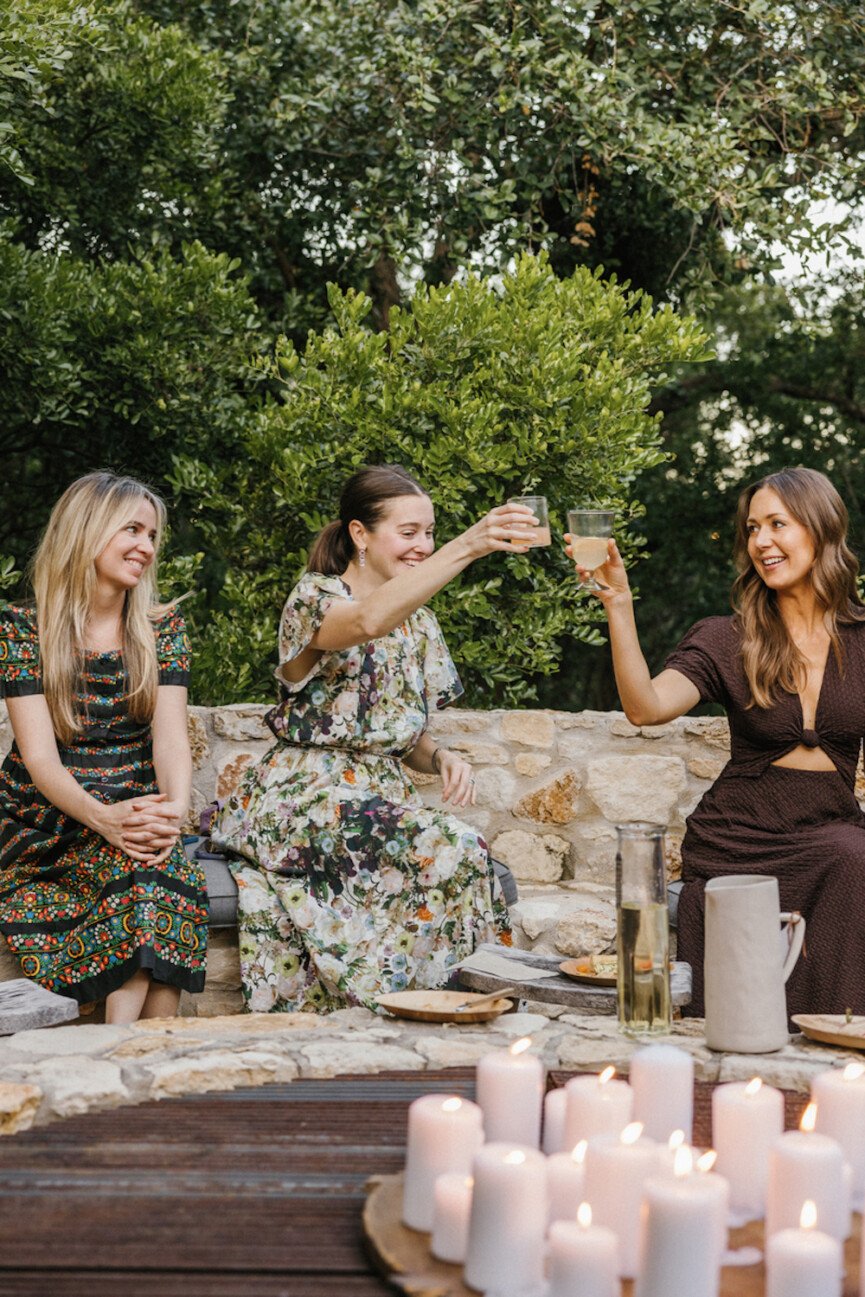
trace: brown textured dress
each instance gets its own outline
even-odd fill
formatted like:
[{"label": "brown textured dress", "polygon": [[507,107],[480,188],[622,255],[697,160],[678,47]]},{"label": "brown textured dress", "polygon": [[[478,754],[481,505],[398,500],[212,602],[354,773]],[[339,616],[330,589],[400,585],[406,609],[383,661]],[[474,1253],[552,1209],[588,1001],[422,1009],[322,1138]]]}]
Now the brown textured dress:
[{"label": "brown textured dress", "polygon": [[[830,650],[817,706],[814,730],[804,729],[799,695],[786,694],[771,708],[748,707],[750,692],[741,662],[738,633],[734,617],[711,617],[694,625],[664,665],[685,675],[698,689],[702,701],[722,704],[731,729],[731,759],[689,818],[682,850],[684,884],[678,911],[678,956],[693,965],[694,993],[690,1014],[703,1014],[703,926],[705,882],[714,877],[738,873],[769,874],[778,878],[782,910],[800,910],[807,920],[805,955],[800,958],[787,984],[787,1013],[865,1013],[865,819],[854,794],[856,768],[865,728],[865,623],[840,627],[842,662]],[[834,771],[797,770],[771,764],[801,744],[822,749],[837,767]]]}]

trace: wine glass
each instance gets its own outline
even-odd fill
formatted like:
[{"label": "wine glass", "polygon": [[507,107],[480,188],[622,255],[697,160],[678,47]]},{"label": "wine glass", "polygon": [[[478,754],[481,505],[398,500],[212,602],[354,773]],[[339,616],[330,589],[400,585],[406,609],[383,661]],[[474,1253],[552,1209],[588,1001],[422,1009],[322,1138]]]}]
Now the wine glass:
[{"label": "wine glass", "polygon": [[594,591],[604,588],[594,577],[593,572],[605,562],[608,556],[607,540],[612,535],[615,513],[611,510],[578,508],[568,511],[568,523],[572,556],[576,564],[591,570],[592,574],[588,580],[580,582],[579,588]]},{"label": "wine glass", "polygon": [[527,496],[510,497],[506,503],[523,505],[529,508],[539,521],[537,527],[530,525],[530,520],[526,520],[526,526],[518,528],[520,535],[512,538],[517,543],[535,547],[550,546],[552,537],[549,524],[547,499],[543,496]]}]

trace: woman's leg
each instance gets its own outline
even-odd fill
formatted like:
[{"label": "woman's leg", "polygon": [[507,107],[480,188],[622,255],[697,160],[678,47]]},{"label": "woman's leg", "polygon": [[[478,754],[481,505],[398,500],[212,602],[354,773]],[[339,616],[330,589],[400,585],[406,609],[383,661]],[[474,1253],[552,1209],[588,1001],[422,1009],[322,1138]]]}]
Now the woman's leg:
[{"label": "woman's leg", "polygon": [[159,1018],[163,1017],[168,1018],[176,1016],[180,998],[180,989],[174,986],[156,982],[151,979],[144,1003],[140,1013],[140,1019]]},{"label": "woman's leg", "polygon": [[139,969],[119,988],[107,996],[106,1002],[105,1023],[113,1025],[124,1025],[137,1021],[140,1016],[151,985],[151,976],[147,970]]}]

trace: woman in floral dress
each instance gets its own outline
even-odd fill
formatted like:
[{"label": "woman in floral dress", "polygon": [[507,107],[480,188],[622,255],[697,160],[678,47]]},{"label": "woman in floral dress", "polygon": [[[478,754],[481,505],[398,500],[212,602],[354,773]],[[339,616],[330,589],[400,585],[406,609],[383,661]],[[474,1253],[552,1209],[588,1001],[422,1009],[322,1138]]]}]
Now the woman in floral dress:
[{"label": "woman in floral dress", "polygon": [[463,691],[436,620],[423,603],[475,559],[496,550],[526,552],[513,538],[534,516],[521,505],[502,506],[434,553],[432,502],[419,485],[399,466],[375,466],[359,470],[342,490],[340,519],[323,530],[311,552],[308,569],[285,603],[280,630],[278,675],[287,696],[268,718],[278,742],[247,774],[213,825],[214,842],[246,859],[231,865],[238,885],[241,967],[246,1004],[251,1011],[329,1010],[357,1003],[372,1008],[379,994],[442,985],[453,967],[483,941],[510,941],[506,907],[496,895],[487,846],[479,833],[454,815],[424,807],[405,768],[442,775],[442,798],[457,808],[475,801],[471,766],[427,735],[430,712],[451,703]]},{"label": "woman in floral dress", "polygon": [[176,1013],[181,990],[203,990],[206,946],[207,899],[202,872],[186,860],[179,835],[190,802],[191,764],[185,718],[190,649],[181,613],[156,603],[155,562],[165,509],[158,497],[134,480],[98,472],[74,482],[54,508],[33,565],[34,604],[0,606],[0,693],[5,694],[15,740],[0,772],[0,929],[26,976],[81,1003],[106,997],[106,1022],[120,1023]]}]

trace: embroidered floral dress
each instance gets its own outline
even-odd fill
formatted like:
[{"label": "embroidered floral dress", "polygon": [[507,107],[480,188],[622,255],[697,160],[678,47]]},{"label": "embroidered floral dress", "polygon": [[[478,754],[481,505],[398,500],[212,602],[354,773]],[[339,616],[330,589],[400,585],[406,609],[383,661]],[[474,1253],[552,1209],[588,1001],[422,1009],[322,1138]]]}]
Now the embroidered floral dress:
[{"label": "embroidered floral dress", "polygon": [[[323,654],[303,682],[286,684],[287,700],[268,717],[279,741],[245,776],[213,825],[214,842],[247,859],[231,866],[238,885],[241,967],[245,999],[250,1011],[332,1009],[358,1003],[373,1008],[377,995],[403,989],[436,987],[446,982],[451,968],[483,941],[510,941],[506,907],[492,895],[493,879],[486,843],[475,830],[455,816],[423,806],[401,758],[415,747],[428,725],[429,710],[450,704],[463,690],[434,616],[423,607],[392,633],[360,646]],[[287,599],[280,628],[280,663],[292,660],[310,643],[332,601],[352,598],[341,578],[307,572]]]},{"label": "embroidered floral dress", "polygon": [[[90,829],[59,811],[35,789],[15,743],[0,769],[0,929],[25,974],[51,990],[83,1002],[99,999],[121,986],[140,967],[151,972],[155,980],[195,992],[203,990],[206,948],[207,898],[201,869],[186,860],[181,844],[155,869],[134,860]],[[149,726],[129,717],[124,700],[125,678],[120,652],[87,654],[77,693],[78,707],[86,712],[82,730],[69,746],[57,745],[62,764],[89,793],[106,803],[157,792]],[[35,610],[8,605],[0,608],[0,692],[10,697],[42,693]],[[160,684],[186,685],[189,671],[189,645],[182,616],[174,610],[155,625]]]}]

